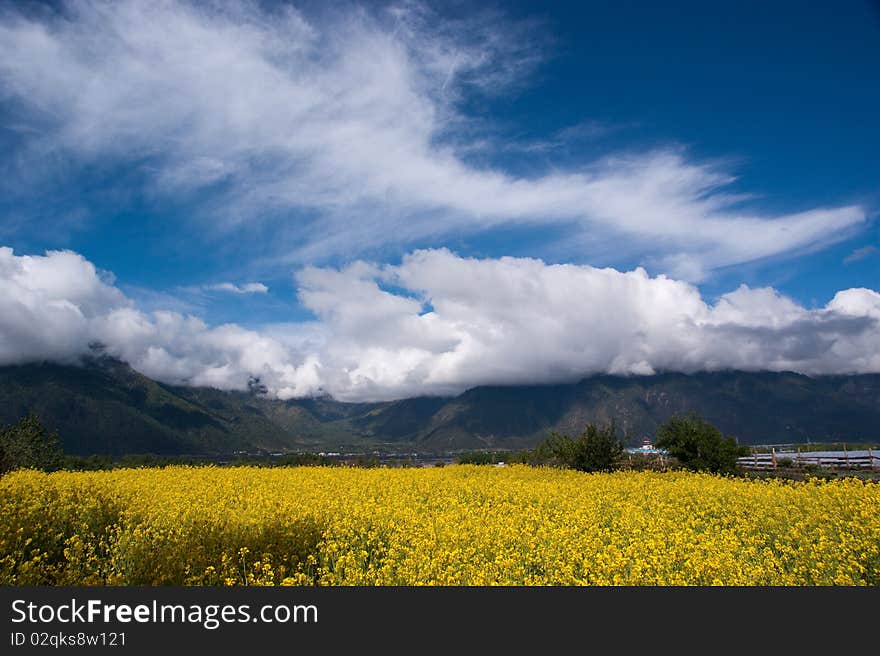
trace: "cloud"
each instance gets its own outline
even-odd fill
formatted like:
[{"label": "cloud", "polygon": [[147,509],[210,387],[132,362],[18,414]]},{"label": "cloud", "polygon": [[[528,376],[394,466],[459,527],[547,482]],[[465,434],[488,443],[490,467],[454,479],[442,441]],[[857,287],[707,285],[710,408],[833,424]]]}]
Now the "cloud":
[{"label": "cloud", "polygon": [[736,178],[715,163],[693,161],[675,147],[611,155],[578,167],[550,162],[545,170],[526,177],[510,173],[494,155],[491,124],[485,131],[467,108],[474,97],[508,94],[530,82],[547,49],[541,30],[487,11],[467,20],[447,20],[415,2],[309,15],[285,4],[267,9],[261,4],[70,0],[56,17],[28,18],[10,10],[0,15],[0,92],[8,104],[21,106],[17,163],[71,160],[73,169],[135,167],[151,194],[169,200],[198,198],[201,220],[214,229],[245,235],[257,221],[262,222],[269,262],[300,264],[433,240],[505,227],[530,228],[538,248],[548,225],[563,233],[568,254],[587,259],[608,256],[595,245],[612,241],[653,269],[697,281],[716,268],[820,247],[848,236],[863,225],[866,211],[860,206],[815,207],[801,212],[775,214],[744,209],[742,197],[726,191]]},{"label": "cloud", "polygon": [[552,265],[530,258],[467,259],[443,249],[414,251],[396,266],[356,262],[343,268],[305,267],[296,276],[300,301],[316,315],[316,321],[250,330],[234,324],[211,326],[195,316],[160,310],[145,312],[115,287],[112,278],[76,253],[52,250],[44,256],[16,256],[10,248],[0,248],[0,365],[47,360],[73,363],[96,343],[150,377],[169,383],[243,390],[254,375],[279,399],[326,393],[347,400],[387,399],[426,394],[452,394],[480,384],[526,384],[572,381],[594,373],[627,374],[728,369],[794,371],[810,374],[880,372],[880,292],[862,288],[840,290],[824,308],[806,309],[773,289],[741,287],[708,304],[692,284],[661,275],[652,278],[641,268],[629,271],[568,264]]},{"label": "cloud", "polygon": [[68,251],[50,251],[44,256],[16,256],[10,248],[2,247],[0,251],[0,365],[48,360],[74,364],[83,355],[92,352],[95,344],[101,344],[105,352],[128,362],[139,371],[162,382],[244,390],[251,375],[264,378],[278,396],[313,395],[318,389],[314,357],[301,356],[279,341],[233,324],[210,327],[196,317],[168,311],[143,312],[114,285],[108,274],[102,274],[82,256]]},{"label": "cloud", "polygon": [[649,374],[661,371],[693,371],[732,368],[748,370],[792,370],[810,374],[880,371],[880,356],[871,344],[880,337],[880,294],[870,289],[840,291],[824,309],[808,310],[770,288],[753,289],[743,286],[708,305],[691,284],[664,276],[651,277],[641,268],[629,272],[574,265],[548,265],[537,259],[509,258],[482,260],[461,258],[444,249],[412,252],[399,266],[375,267],[359,263],[342,270],[309,268],[297,275],[301,301],[318,315],[328,336],[320,354],[327,388],[346,398],[387,398],[431,391],[451,393],[475,385],[572,381],[592,373]]},{"label": "cloud", "polygon": [[868,245],[863,247],[855,249],[843,259],[844,264],[849,264],[866,259],[878,253],[878,248],[872,245]]},{"label": "cloud", "polygon": [[227,292],[237,294],[251,294],[255,293],[264,294],[268,292],[268,288],[265,284],[257,282],[253,283],[248,283],[241,285],[237,285],[227,282],[204,286],[205,290]]},{"label": "cloud", "polygon": [[69,252],[54,252],[45,257],[16,257],[10,248],[0,246],[0,364],[11,364],[44,359],[65,362],[74,361],[87,347],[92,338],[91,319],[106,312],[108,308],[128,308],[130,304],[121,292],[112,286],[109,277],[101,275],[92,264],[77,254]]}]

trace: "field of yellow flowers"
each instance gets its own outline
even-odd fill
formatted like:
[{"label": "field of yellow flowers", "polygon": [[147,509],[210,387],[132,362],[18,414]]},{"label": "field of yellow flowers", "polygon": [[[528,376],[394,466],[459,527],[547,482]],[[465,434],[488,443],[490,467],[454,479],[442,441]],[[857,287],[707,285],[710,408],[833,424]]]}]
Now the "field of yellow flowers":
[{"label": "field of yellow flowers", "polygon": [[84,473],[19,471],[0,478],[0,584],[113,585],[278,585],[880,585],[880,486],[851,479],[828,482],[755,481],[681,472],[625,472],[597,474],[525,466],[487,467],[463,465],[429,469],[284,468],[190,468],[134,469]]}]

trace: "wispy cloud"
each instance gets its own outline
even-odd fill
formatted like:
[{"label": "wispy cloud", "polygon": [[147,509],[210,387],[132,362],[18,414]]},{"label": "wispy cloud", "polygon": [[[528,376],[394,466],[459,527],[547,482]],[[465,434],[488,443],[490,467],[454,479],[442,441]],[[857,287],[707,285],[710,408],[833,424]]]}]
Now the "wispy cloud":
[{"label": "wispy cloud", "polygon": [[206,4],[171,0],[155,2],[70,0],[63,15],[37,20],[8,11],[0,15],[0,85],[7,102],[18,104],[38,131],[24,136],[18,157],[41,161],[58,153],[81,165],[137,167],[150,192],[166,200],[198,195],[201,220],[215,229],[248,234],[258,220],[268,237],[262,249],[274,263],[310,263],[332,256],[348,258],[385,246],[400,250],[414,243],[511,226],[533,228],[536,250],[548,225],[564,233],[579,259],[598,256],[594,244],[607,239],[621,244],[652,268],[697,281],[713,269],[823,246],[848,236],[864,224],[865,209],[849,204],[781,214],[744,208],[741,197],[727,193],[735,175],[714,163],[695,161],[676,148],[612,155],[576,168],[550,163],[543,172],[527,177],[514,175],[489,156],[485,165],[475,166],[462,153],[460,144],[481,128],[465,108],[474,94],[507,94],[530,82],[547,49],[537,30],[494,13],[454,22],[444,21],[425,5],[411,2],[378,9],[357,7],[312,17],[286,5],[266,9],[254,2]]},{"label": "wispy cloud", "polygon": [[555,131],[548,137],[538,139],[508,138],[501,143],[494,143],[495,147],[513,151],[550,155],[559,152],[573,153],[582,150],[585,146],[617,133],[637,127],[637,124],[610,123],[593,120],[586,120],[579,123],[567,126]]},{"label": "wispy cloud", "polygon": [[205,286],[202,288],[208,291],[216,291],[237,294],[266,294],[269,290],[265,284],[259,282],[247,283],[242,285],[238,285],[228,282],[224,282]]},{"label": "wispy cloud", "polygon": [[880,252],[877,247],[868,244],[867,246],[861,247],[854,250],[843,259],[844,264],[850,264],[874,256]]}]

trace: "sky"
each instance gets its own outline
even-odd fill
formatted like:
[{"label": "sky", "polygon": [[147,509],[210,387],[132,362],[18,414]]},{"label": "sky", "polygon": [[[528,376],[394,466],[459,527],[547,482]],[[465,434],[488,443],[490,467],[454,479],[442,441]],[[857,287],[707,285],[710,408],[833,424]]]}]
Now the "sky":
[{"label": "sky", "polygon": [[85,354],[105,351],[162,382],[241,389],[255,376],[279,399],[326,394],[345,400],[376,400],[428,394],[454,394],[476,385],[574,381],[597,372],[625,375],[734,368],[819,374],[880,372],[880,126],[880,5],[875,2],[536,2],[225,2],[72,0],[59,2],[0,2],[0,365],[40,361],[77,362]]}]

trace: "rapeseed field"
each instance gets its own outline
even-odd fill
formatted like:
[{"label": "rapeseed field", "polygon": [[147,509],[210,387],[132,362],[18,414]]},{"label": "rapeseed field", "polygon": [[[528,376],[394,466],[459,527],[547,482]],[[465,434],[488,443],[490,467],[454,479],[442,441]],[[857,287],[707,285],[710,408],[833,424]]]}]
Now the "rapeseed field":
[{"label": "rapeseed field", "polygon": [[682,472],[623,472],[599,474],[523,466],[494,467],[459,465],[429,469],[366,469],[335,467],[267,468],[176,467],[76,473],[19,471],[0,478],[0,584],[14,585],[660,585],[880,585],[880,486],[851,479],[807,482],[759,481]]}]

